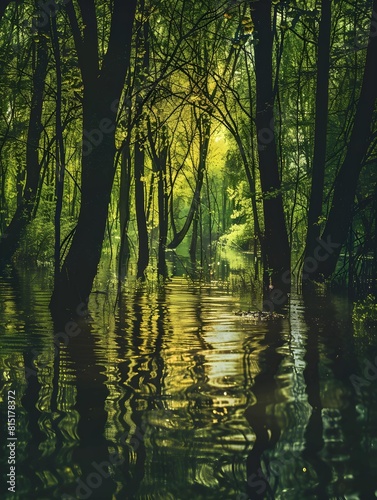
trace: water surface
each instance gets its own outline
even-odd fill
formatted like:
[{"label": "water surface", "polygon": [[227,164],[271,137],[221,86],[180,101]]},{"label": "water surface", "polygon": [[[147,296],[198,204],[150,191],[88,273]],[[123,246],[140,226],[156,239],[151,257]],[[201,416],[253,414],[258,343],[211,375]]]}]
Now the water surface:
[{"label": "water surface", "polygon": [[45,274],[30,272],[0,279],[1,306],[0,363],[2,373],[1,402],[2,437],[6,430],[6,400],[9,389],[17,393],[17,493],[7,495],[5,484],[7,468],[6,439],[2,439],[2,498],[33,499],[69,498],[114,499],[237,499],[260,498],[293,499],[377,498],[377,369],[373,372],[377,351],[375,331],[354,330],[351,319],[352,306],[347,299],[328,294],[291,294],[288,317],[271,322],[252,321],[236,316],[233,311],[249,308],[254,298],[241,298],[223,286],[196,286],[182,278],[175,278],[164,287],[150,286],[143,290],[132,289],[123,294],[117,307],[112,293],[94,293],[90,302],[90,317],[84,317],[77,326],[69,324],[70,340],[56,348],[52,339],[65,326],[53,321],[48,311],[50,280]]}]

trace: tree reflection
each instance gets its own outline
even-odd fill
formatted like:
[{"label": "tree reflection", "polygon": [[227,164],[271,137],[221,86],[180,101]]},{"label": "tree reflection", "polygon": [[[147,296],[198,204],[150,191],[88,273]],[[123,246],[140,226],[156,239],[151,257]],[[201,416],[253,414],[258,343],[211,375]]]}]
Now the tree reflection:
[{"label": "tree reflection", "polygon": [[[156,310],[153,318],[153,311],[150,307],[150,301],[145,290],[137,289],[134,295],[130,294],[120,300],[118,322],[116,332],[116,341],[118,349],[118,357],[122,360],[118,366],[121,386],[125,388],[125,392],[119,401],[119,412],[118,417],[122,430],[121,444],[126,446],[124,450],[124,461],[121,468],[122,484],[118,497],[135,498],[143,481],[146,469],[147,451],[145,443],[145,437],[152,429],[147,420],[151,411],[158,410],[161,406],[164,362],[161,355],[161,351],[166,328],[166,318],[165,291],[163,287],[159,293]],[[149,333],[155,332],[153,321],[156,320],[156,336],[151,342],[151,346],[145,346],[145,322],[148,318]],[[150,394],[145,394],[147,387]],[[129,336],[124,334],[129,331]]]},{"label": "tree reflection", "polygon": [[[309,401],[313,408],[307,428],[305,450],[307,458],[312,464],[317,474],[317,485],[313,491],[318,497],[325,498],[330,495],[332,489],[336,495],[344,495],[351,489],[358,492],[359,498],[364,499],[375,498],[375,483],[372,472],[370,456],[367,451],[363,437],[369,433],[357,407],[360,403],[349,378],[356,373],[361,373],[357,360],[349,311],[337,310],[342,301],[329,293],[321,293],[308,286],[303,291],[305,307],[305,319],[308,329],[306,382]],[[330,485],[334,480],[334,474],[337,479],[335,484]],[[331,372],[324,378],[325,371]]]},{"label": "tree reflection", "polygon": [[280,437],[281,430],[275,415],[270,406],[276,404],[276,396],[277,390],[276,375],[283,358],[282,354],[278,353],[278,348],[284,344],[281,333],[281,325],[274,323],[268,324],[264,341],[265,348],[260,355],[261,371],[255,376],[252,390],[257,402],[247,408],[245,414],[247,420],[255,435],[255,443],[247,458],[246,464],[247,476],[247,483],[246,490],[249,499],[274,498],[275,484],[271,477],[263,472],[262,463],[262,457],[266,457],[266,450],[273,450]]},{"label": "tree reflection", "polygon": [[[108,442],[105,436],[105,431],[108,415],[105,409],[105,404],[109,391],[106,385],[105,367],[98,362],[97,355],[96,342],[88,316],[76,320],[80,330],[78,335],[70,338],[65,348],[69,367],[73,371],[75,379],[76,399],[74,409],[78,414],[78,422],[75,431],[78,441],[72,452],[73,469],[79,472],[74,484],[64,488],[65,493],[77,497],[104,500],[111,499],[115,490],[115,484],[111,477],[111,471],[108,466],[110,453]],[[63,332],[66,326],[73,318],[62,315],[54,318],[55,332]],[[97,465],[107,463],[100,471]],[[60,382],[64,374],[64,368],[60,373]]]},{"label": "tree reflection", "polygon": [[[323,449],[324,444],[323,431],[322,412],[323,408],[321,396],[320,365],[320,329],[318,323],[314,321],[309,307],[305,308],[305,319],[308,329],[307,333],[306,352],[304,358],[306,365],[304,372],[304,376],[308,401],[311,407],[311,414],[306,427],[305,436],[305,445],[303,455],[311,465],[317,476],[317,486],[308,491],[308,493],[317,495],[321,498],[327,498],[327,490],[332,478],[331,470],[326,462],[320,457],[320,453]],[[304,294],[304,299],[308,300],[308,294]]]}]

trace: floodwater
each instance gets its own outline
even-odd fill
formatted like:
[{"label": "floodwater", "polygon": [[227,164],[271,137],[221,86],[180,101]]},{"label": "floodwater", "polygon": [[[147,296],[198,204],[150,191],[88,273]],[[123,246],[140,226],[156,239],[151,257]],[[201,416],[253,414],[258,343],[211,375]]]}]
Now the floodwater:
[{"label": "floodwater", "polygon": [[[44,274],[30,272],[0,280],[1,441],[2,498],[49,500],[54,498],[77,499],[217,499],[371,499],[377,497],[377,337],[373,330],[353,329],[352,306],[347,299],[328,294],[291,295],[288,317],[273,321],[255,321],[236,316],[233,311],[250,308],[250,298],[239,296],[223,286],[195,286],[184,278],[173,278],[165,287],[147,286],[145,290],[132,290],[123,294],[117,307],[112,295],[100,289],[90,298],[90,314],[77,322],[56,326],[48,311],[50,280]],[[7,420],[8,391],[14,391],[16,401],[15,494],[8,491],[9,456]],[[65,328],[70,335],[56,335]]]}]

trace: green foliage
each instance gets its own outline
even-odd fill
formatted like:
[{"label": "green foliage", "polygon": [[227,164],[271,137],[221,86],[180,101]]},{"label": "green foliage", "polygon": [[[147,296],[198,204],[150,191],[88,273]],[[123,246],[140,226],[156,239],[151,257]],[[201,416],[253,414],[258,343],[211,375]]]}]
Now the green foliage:
[{"label": "green foliage", "polygon": [[[18,250],[14,257],[17,262],[22,262],[29,265],[52,265],[54,254],[54,225],[52,221],[43,217],[37,217],[28,225],[22,236]],[[62,221],[61,225],[63,237],[71,231],[73,225],[71,220],[69,218],[65,217]]]},{"label": "green foliage", "polygon": [[363,300],[359,301],[354,304],[353,312],[352,316],[356,331],[364,327],[371,328],[377,326],[377,301],[376,297],[370,294]]},{"label": "green foliage", "polygon": [[246,181],[241,181],[233,188],[228,187],[228,196],[233,205],[233,210],[230,217],[233,221],[227,232],[219,239],[220,242],[234,248],[234,247],[243,250],[249,250],[253,238],[252,219],[252,209],[249,190],[248,190]]},{"label": "green foliage", "polygon": [[54,226],[52,222],[48,220],[43,220],[43,218],[36,218],[30,223],[22,236],[19,248],[15,256],[15,260],[36,265],[43,263],[52,262],[53,254]]},{"label": "green foliage", "polygon": [[231,248],[235,248],[239,250],[249,250],[250,248],[251,239],[250,224],[246,223],[241,224],[235,224],[231,225],[226,234],[223,235],[219,238],[219,242]]}]

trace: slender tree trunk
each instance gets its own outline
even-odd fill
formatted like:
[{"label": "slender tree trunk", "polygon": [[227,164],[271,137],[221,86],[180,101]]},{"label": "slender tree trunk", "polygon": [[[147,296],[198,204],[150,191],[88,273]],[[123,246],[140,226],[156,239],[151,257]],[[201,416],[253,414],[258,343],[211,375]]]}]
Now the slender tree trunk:
[{"label": "slender tree trunk", "polygon": [[128,264],[130,257],[130,247],[128,237],[128,229],[130,218],[130,197],[131,175],[131,161],[129,143],[129,137],[122,151],[121,162],[120,185],[119,205],[121,238],[120,242],[119,259],[118,272],[119,280],[121,281],[126,277],[128,269]]},{"label": "slender tree trunk", "polygon": [[138,233],[138,243],[137,279],[145,280],[145,272],[149,262],[149,248],[147,224],[145,205],[145,190],[144,167],[145,155],[142,143],[144,139],[138,137],[135,142],[134,157],[135,181],[135,204]]},{"label": "slender tree trunk", "polygon": [[[137,274],[138,279],[145,280],[145,273],[149,263],[149,247],[147,223],[145,200],[145,191],[144,168],[145,158],[144,145],[146,134],[141,130],[143,126],[141,122],[143,117],[143,100],[140,96],[136,96],[136,102],[137,114],[135,122],[140,129],[137,133],[135,144],[134,156],[135,178],[135,203],[139,242],[138,249]],[[136,80],[136,88],[140,88],[140,83],[146,78],[143,75],[147,73],[149,69],[149,26],[147,18],[136,21],[136,53],[143,52],[143,58],[137,57],[135,70]],[[145,12],[145,1],[141,0],[139,7],[140,14],[144,16]]]},{"label": "slender tree trunk", "polygon": [[[157,176],[158,218],[159,231],[158,254],[158,261],[157,263],[158,275],[163,278],[167,278],[166,254],[165,256],[168,230],[168,213],[169,199],[167,189],[167,166],[169,146],[166,128],[162,128],[159,151],[157,151],[156,144],[156,140],[153,135],[152,129],[149,119],[147,124],[149,144],[152,154],[153,164],[152,183],[155,176]],[[153,195],[152,184],[151,186],[149,204]]]},{"label": "slender tree trunk", "polygon": [[222,180],[222,181],[221,204],[221,226],[222,234],[224,235],[227,229],[227,215],[228,209],[227,211],[228,203],[227,186],[227,182],[224,174]]},{"label": "slender tree trunk", "polygon": [[[249,183],[249,187],[251,195],[251,201],[253,213],[254,232],[253,236],[254,242],[253,249],[255,257],[257,255],[258,241],[260,245],[262,255],[264,258],[263,241],[263,237],[259,221],[258,210],[256,200],[256,188],[255,184],[256,174],[256,155],[253,137],[252,136],[250,142],[251,148],[249,157],[251,161],[248,161],[248,157],[237,129],[234,136],[238,145],[241,156],[244,166],[246,175]],[[250,119],[250,130],[254,130],[254,126],[251,118],[254,116],[254,110],[252,90],[254,85],[247,52],[245,51],[244,58],[245,56],[245,63],[248,85],[248,95]]]},{"label": "slender tree trunk", "polygon": [[189,251],[190,259],[194,270],[196,269],[196,265],[197,245],[198,238],[199,218],[199,210],[197,210],[194,217],[192,227],[192,233],[190,246]]},{"label": "slender tree trunk", "polygon": [[[0,234],[4,233],[6,226],[6,219],[8,212],[8,205],[6,195],[6,185],[8,169],[9,169],[8,162],[4,162],[2,159],[2,152],[8,138],[11,126],[14,120],[14,111],[12,111],[11,116],[8,120],[6,128],[3,135],[2,140],[0,144],[0,181],[1,185],[0,190]],[[21,180],[17,173],[17,206],[20,204],[19,199],[19,192],[21,192],[21,199],[22,197],[22,190],[19,186]],[[21,171],[25,174],[25,169]]]},{"label": "slender tree trunk", "polygon": [[256,125],[259,141],[259,168],[263,198],[264,224],[264,250],[271,275],[272,286],[286,292],[289,287],[287,276],[290,271],[290,252],[284,214],[283,204],[276,146],[276,141],[274,127],[274,101],[272,55],[273,45],[273,33],[271,25],[271,0],[260,0],[250,4],[251,12],[258,38],[258,43],[254,44],[256,80]]},{"label": "slender tree trunk", "polygon": [[[208,260],[211,265],[212,262],[212,218],[211,199],[210,194],[211,196],[210,184],[208,176],[208,172],[206,169],[206,189],[207,200],[208,222],[208,233],[209,237],[208,246]],[[207,251],[206,254],[207,256]]]},{"label": "slender tree trunk", "polygon": [[372,214],[374,214],[374,230],[372,238],[373,244],[372,250],[374,256],[371,273],[372,291],[371,289],[372,293],[377,293],[377,183],[374,190],[374,202],[372,210]]},{"label": "slender tree trunk", "polygon": [[168,198],[166,182],[167,150],[167,145],[165,145],[160,152],[158,162],[158,198],[159,220],[159,234],[158,257],[158,275],[166,279],[167,275],[166,256],[165,256],[167,240],[168,226]]},{"label": "slender tree trunk", "polygon": [[54,277],[56,281],[60,273],[60,254],[61,232],[61,218],[63,203],[65,164],[65,154],[63,134],[62,118],[61,114],[62,108],[62,83],[61,62],[59,42],[55,16],[52,16],[51,20],[53,47],[55,59],[56,77],[56,158],[55,185],[55,190],[56,204],[54,220],[55,234],[54,268],[55,270]]},{"label": "slender tree trunk", "polygon": [[42,123],[42,114],[45,84],[48,62],[48,49],[47,45],[48,35],[48,28],[44,24],[40,29],[39,41],[35,42],[36,62],[33,77],[33,88],[26,149],[26,183],[21,202],[18,206],[12,220],[6,229],[0,241],[0,271],[10,262],[17,248],[22,233],[32,218],[34,208],[40,179],[41,163],[39,160],[39,145],[43,128]]},{"label": "slender tree trunk", "polygon": [[310,202],[308,216],[308,227],[306,243],[305,257],[312,257],[315,249],[318,244],[317,239],[320,235],[320,224],[319,220],[322,213],[322,209],[324,185],[326,158],[327,127],[328,115],[329,87],[330,53],[331,23],[331,0],[322,0],[321,5],[321,18],[319,30],[317,64],[316,110],[315,115],[315,137]]},{"label": "slender tree trunk", "polygon": [[76,230],[68,253],[55,286],[50,307],[74,309],[83,301],[87,301],[90,293],[100,259],[115,169],[115,125],[119,101],[129,66],[132,29],[136,6],[136,0],[131,0],[126,3],[122,0],[114,0],[111,22],[111,32],[109,37],[107,51],[100,64],[98,52],[98,38],[96,12],[94,0],[78,0],[84,26],[83,38],[72,2],[66,5],[73,33],[84,85],[83,110],[82,190],[80,212]]},{"label": "slender tree trunk", "polygon": [[3,234],[6,226],[5,222],[8,211],[7,201],[5,193],[6,180],[7,172],[7,168],[2,160],[0,155],[0,184],[1,182],[0,191],[0,234]]},{"label": "slender tree trunk", "polygon": [[[239,136],[235,137],[239,150],[245,170],[246,176],[248,180],[249,187],[251,195],[251,202],[253,215],[254,231],[254,237],[255,241],[259,240],[259,241],[263,255],[263,246],[264,242],[261,229],[260,228],[256,198],[255,174],[254,170],[253,165],[251,165],[246,153],[245,149]],[[253,163],[253,151],[251,157],[252,158],[251,163]]]},{"label": "slender tree trunk", "polygon": [[377,0],[373,1],[373,11],[369,41],[367,51],[364,75],[350,139],[344,161],[335,180],[333,198],[329,214],[323,234],[321,243],[325,250],[320,252],[320,257],[317,261],[316,271],[311,274],[311,278],[315,280],[327,279],[335,272],[341,249],[347,238],[352,219],[354,201],[359,177],[371,138],[371,127],[374,108],[377,96],[377,39],[375,35],[376,25],[375,14],[377,10]]},{"label": "slender tree trunk", "polygon": [[23,203],[24,199],[23,194],[24,196],[24,190],[23,186],[26,176],[26,171],[21,163],[20,165],[17,165],[17,172],[16,177],[17,183],[16,187],[17,191],[17,207],[21,207]]}]

